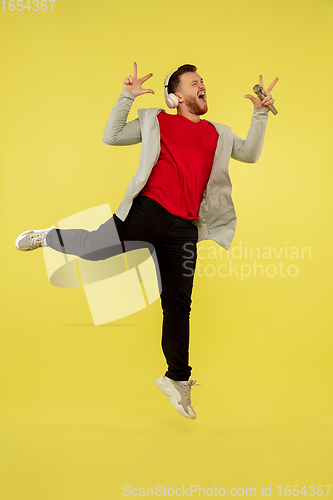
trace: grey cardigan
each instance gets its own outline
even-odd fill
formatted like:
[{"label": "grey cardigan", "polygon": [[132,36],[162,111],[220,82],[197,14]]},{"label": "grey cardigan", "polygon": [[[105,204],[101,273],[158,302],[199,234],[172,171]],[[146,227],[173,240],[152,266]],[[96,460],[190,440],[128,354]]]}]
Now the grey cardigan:
[{"label": "grey cardigan", "polygon": [[[254,163],[259,159],[263,144],[269,110],[265,108],[254,109],[251,123],[246,140],[234,135],[230,127],[218,123],[210,122],[217,130],[219,137],[210,176],[204,190],[198,213],[199,219],[192,220],[198,229],[198,241],[212,239],[228,251],[235,233],[237,219],[231,195],[232,188],[228,170],[230,158],[249,163]],[[129,145],[142,142],[140,161],[138,169],[128,185],[124,198],[116,212],[117,217],[124,221],[129,213],[133,200],[144,187],[160,154],[160,132],[157,114],[164,111],[160,108],[142,109],[138,110],[138,118],[126,124],[127,117],[135,98],[131,92],[123,90],[110,114],[103,136],[103,142],[112,145]]]}]

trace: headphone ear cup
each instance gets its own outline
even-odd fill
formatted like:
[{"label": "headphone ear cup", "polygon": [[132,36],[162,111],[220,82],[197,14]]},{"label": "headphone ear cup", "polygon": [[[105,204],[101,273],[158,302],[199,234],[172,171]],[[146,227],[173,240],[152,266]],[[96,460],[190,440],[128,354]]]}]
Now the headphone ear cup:
[{"label": "headphone ear cup", "polygon": [[178,99],[176,95],[172,93],[168,94],[166,101],[167,106],[171,109],[177,108],[179,104],[179,103]]}]

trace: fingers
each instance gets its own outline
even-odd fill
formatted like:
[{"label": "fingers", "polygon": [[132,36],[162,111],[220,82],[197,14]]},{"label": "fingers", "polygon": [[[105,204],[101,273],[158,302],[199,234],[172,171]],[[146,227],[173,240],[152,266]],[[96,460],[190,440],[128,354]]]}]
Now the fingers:
[{"label": "fingers", "polygon": [[271,94],[268,94],[264,99],[262,102],[263,107],[265,104],[265,106],[270,105],[274,103],[274,99],[272,98]]},{"label": "fingers", "polygon": [[151,73],[141,78],[137,78],[137,64],[135,61],[133,64],[133,76],[131,75],[125,79],[124,83],[127,85],[132,85],[134,84],[136,80],[141,84],[143,83],[153,76],[153,74]]},{"label": "fingers", "polygon": [[270,105],[274,103],[274,100],[270,94],[269,94],[265,97],[263,101],[260,100],[260,98],[252,96],[253,95],[247,94],[243,97],[250,99],[254,105],[255,108],[267,107],[267,105]]},{"label": "fingers", "polygon": [[269,92],[271,91],[279,79],[279,77],[276,77],[270,85],[267,90]]},{"label": "fingers", "polygon": [[154,91],[151,89],[142,89],[142,93],[150,93],[154,94]]},{"label": "fingers", "polygon": [[133,85],[134,81],[134,79],[130,74],[130,76],[124,79],[124,84],[129,85]]},{"label": "fingers", "polygon": [[139,79],[141,83],[143,83],[153,76],[153,74],[151,73]]},{"label": "fingers", "polygon": [[263,79],[262,75],[259,75],[259,84],[264,90],[265,92],[264,86]]},{"label": "fingers", "polygon": [[244,97],[249,99],[254,103],[256,100],[257,99],[253,96],[249,94],[245,95]]},{"label": "fingers", "polygon": [[276,77],[273,81],[269,86],[267,90],[267,93],[264,86],[262,74],[261,76],[260,74],[259,79],[259,83],[262,87],[264,90],[266,94],[271,92],[270,91],[272,90],[279,79],[279,77]]}]

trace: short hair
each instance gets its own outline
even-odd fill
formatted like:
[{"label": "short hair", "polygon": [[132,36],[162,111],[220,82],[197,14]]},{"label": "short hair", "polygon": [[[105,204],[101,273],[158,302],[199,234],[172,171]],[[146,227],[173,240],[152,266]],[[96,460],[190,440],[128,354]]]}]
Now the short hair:
[{"label": "short hair", "polygon": [[173,93],[177,91],[179,87],[180,83],[180,76],[185,73],[190,72],[196,72],[197,70],[196,66],[190,64],[186,64],[181,66],[180,66],[172,75],[169,81],[168,86],[168,93]]}]

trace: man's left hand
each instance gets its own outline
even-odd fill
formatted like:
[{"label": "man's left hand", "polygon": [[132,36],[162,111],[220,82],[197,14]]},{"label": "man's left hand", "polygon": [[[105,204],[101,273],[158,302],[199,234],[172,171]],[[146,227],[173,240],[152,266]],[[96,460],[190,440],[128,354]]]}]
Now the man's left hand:
[{"label": "man's left hand", "polygon": [[272,97],[270,93],[273,88],[279,79],[278,77],[275,78],[266,91],[264,86],[262,74],[259,77],[259,83],[260,85],[263,89],[266,96],[262,102],[258,96],[254,97],[253,95],[248,94],[243,97],[250,99],[252,102],[254,106],[254,108],[267,108],[267,105],[270,105],[274,103],[274,99]]}]

